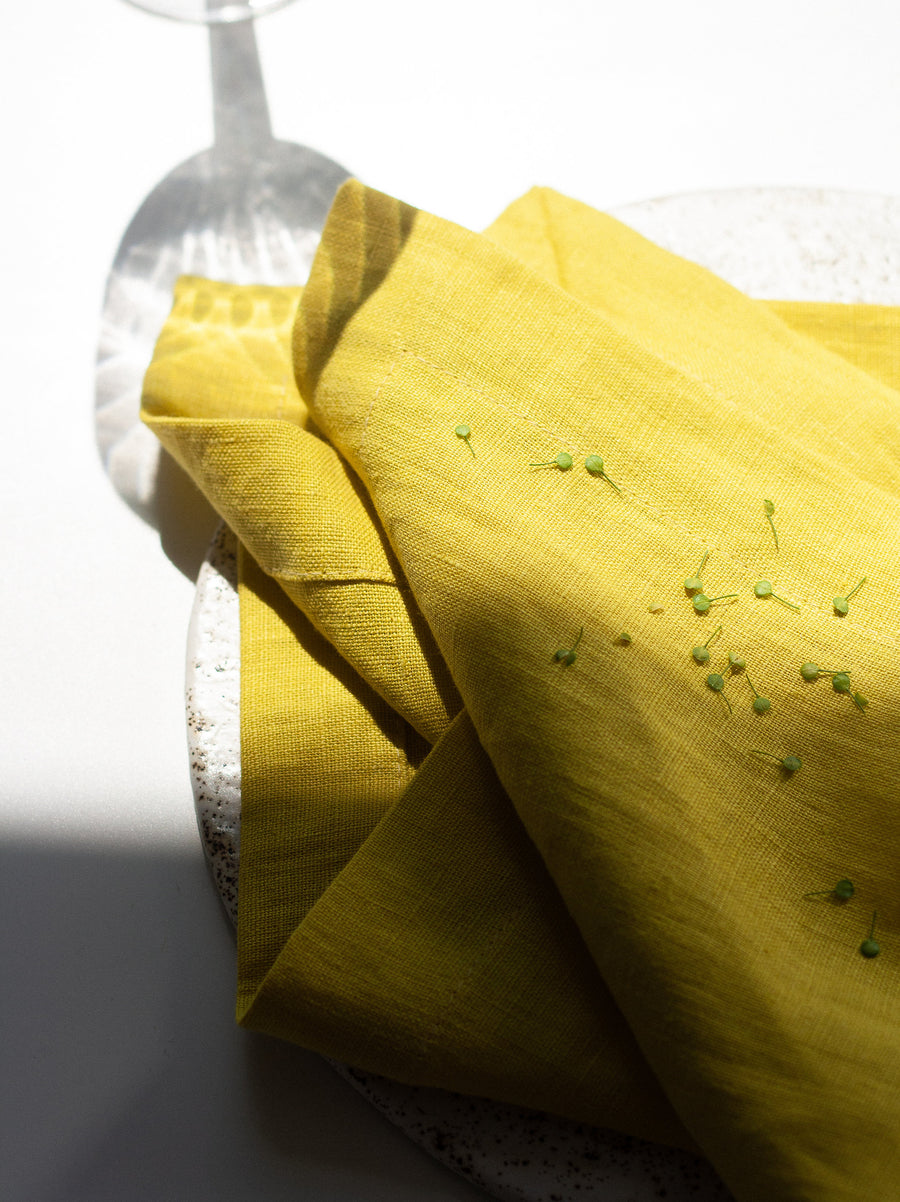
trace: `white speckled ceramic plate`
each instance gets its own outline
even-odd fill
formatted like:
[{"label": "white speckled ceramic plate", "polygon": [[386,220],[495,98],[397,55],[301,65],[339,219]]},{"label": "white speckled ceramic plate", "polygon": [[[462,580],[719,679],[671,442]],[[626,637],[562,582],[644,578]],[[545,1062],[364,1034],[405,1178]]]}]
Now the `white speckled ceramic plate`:
[{"label": "white speckled ceramic plate", "polygon": [[[613,214],[657,243],[706,266],[747,293],[760,298],[900,304],[900,198],[806,190],[747,189],[676,196],[626,207]],[[727,1202],[732,1197],[706,1163],[687,1154],[535,1112],[436,1090],[406,1086],[341,1065],[334,1067],[419,1145],[497,1198],[515,1202],[564,1202],[576,1196],[584,1202]],[[218,531],[199,577],[188,642],[187,709],[192,772],[198,823],[218,891],[232,920],[236,920],[240,817],[239,630],[234,537],[224,526]]]}]

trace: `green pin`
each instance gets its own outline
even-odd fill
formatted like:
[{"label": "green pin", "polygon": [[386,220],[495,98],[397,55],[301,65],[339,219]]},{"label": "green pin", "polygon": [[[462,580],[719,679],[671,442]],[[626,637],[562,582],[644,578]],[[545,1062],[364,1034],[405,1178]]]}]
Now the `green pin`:
[{"label": "green pin", "polygon": [[634,641],[632,636],[629,632],[622,630],[618,637],[618,642],[622,645],[629,645]]},{"label": "green pin", "polygon": [[842,902],[848,900],[854,896],[855,890],[853,883],[847,879],[841,879],[831,889],[814,891],[804,894],[804,898],[825,895],[834,897]]},{"label": "green pin", "polygon": [[456,436],[465,442],[474,458],[475,454],[471,444],[471,429],[468,424],[461,423],[455,427],[455,432]]},{"label": "green pin", "polygon": [[877,911],[874,911],[869,935],[861,944],[859,948],[860,953],[866,958],[873,958],[879,955],[881,949],[879,944],[874,938],[874,932],[877,915]]},{"label": "green pin", "polygon": [[701,592],[703,587],[702,581],[700,575],[709,557],[708,550],[704,555],[695,575],[684,580],[684,586],[685,590],[692,593]]},{"label": "green pin", "polygon": [[851,687],[850,674],[847,672],[837,672],[832,677],[832,685],[835,692],[844,695],[849,696],[859,710],[863,713],[868,704],[868,700],[858,692],[853,692]]},{"label": "green pin", "polygon": [[844,596],[835,596],[833,599],[833,607],[836,613],[843,616],[847,614],[849,609],[849,600],[868,579],[864,576],[856,585],[853,589]]},{"label": "green pin", "polygon": [[849,681],[849,674],[836,670],[827,670],[821,669],[814,663],[809,661],[802,664],[800,668],[800,673],[804,680],[810,682],[815,681],[821,676],[826,676],[847,675]]},{"label": "green pin", "polygon": [[725,599],[735,598],[739,594],[733,594],[721,595],[710,598],[701,592],[695,595],[692,599],[692,604],[695,611],[699,614],[705,614],[713,603]]},{"label": "green pin", "polygon": [[593,475],[605,478],[610,485],[621,495],[621,489],[611,479],[605,472],[603,459],[598,454],[590,454],[585,461],[585,467],[588,472]]},{"label": "green pin", "polygon": [[764,500],[763,503],[765,515],[772,531],[777,551],[779,548],[778,536],[772,519],[775,512],[775,506],[771,500]]},{"label": "green pin", "polygon": [[722,675],[717,673],[713,673],[707,676],[706,681],[707,686],[713,691],[721,695],[728,706],[730,715],[732,712],[732,708],[729,700],[724,691],[725,687],[725,681]]},{"label": "green pin", "polygon": [[802,766],[802,761],[796,755],[790,754],[782,758],[771,753],[755,749],[751,749],[750,754],[759,755],[774,760],[787,772],[792,774],[798,771]]},{"label": "green pin", "polygon": [[709,644],[722,630],[721,623],[703,645],[695,646],[692,650],[691,654],[696,663],[700,665],[706,664],[710,660]]},{"label": "green pin", "polygon": [[566,471],[572,468],[574,461],[572,455],[567,452],[561,452],[554,460],[541,463],[532,463],[528,466],[537,467],[556,467],[562,471]]},{"label": "green pin", "polygon": [[557,650],[554,655],[555,660],[563,663],[564,666],[570,666],[576,661],[576,649],[580,642],[583,635],[583,627],[582,627],[572,647],[567,649],[563,648]]},{"label": "green pin", "polygon": [[799,612],[800,608],[799,606],[774,593],[771,582],[762,578],[754,586],[754,593],[759,598],[766,598],[770,597],[795,611]]},{"label": "green pin", "polygon": [[771,707],[771,701],[767,698],[759,694],[750,680],[749,676],[744,677],[755,696],[752,705],[753,710],[758,714],[763,714],[768,712]]}]

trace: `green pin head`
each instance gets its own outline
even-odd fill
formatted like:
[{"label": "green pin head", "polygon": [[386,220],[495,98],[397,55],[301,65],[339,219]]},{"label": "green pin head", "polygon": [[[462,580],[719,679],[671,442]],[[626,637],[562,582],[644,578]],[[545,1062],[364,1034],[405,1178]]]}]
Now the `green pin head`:
[{"label": "green pin head", "polygon": [[698,592],[702,592],[703,584],[700,575],[709,557],[708,550],[704,555],[700,565],[695,575],[684,580],[683,585],[686,591],[693,593]]},{"label": "green pin head", "polygon": [[706,681],[707,686],[713,691],[721,695],[725,701],[729,710],[729,714],[733,711],[729,700],[724,691],[725,687],[725,681],[722,675],[717,673],[712,673],[707,676]]},{"label": "green pin head", "polygon": [[755,583],[754,588],[755,595],[759,598],[766,598],[770,597],[787,607],[797,612],[801,609],[799,606],[774,593],[772,583],[764,578]]},{"label": "green pin head", "polygon": [[846,675],[849,682],[849,674],[843,671],[822,669],[816,664],[808,660],[800,666],[800,673],[804,680],[811,682],[818,680],[820,676],[829,676],[834,677],[838,675]]},{"label": "green pin head", "polygon": [[811,891],[803,895],[805,898],[817,896],[827,896],[841,902],[845,902],[854,896],[855,888],[853,884],[850,880],[845,878],[838,881],[831,889]]},{"label": "green pin head", "polygon": [[843,596],[835,596],[832,600],[834,610],[838,615],[845,616],[849,611],[849,600],[868,579],[864,576],[855,586],[850,592]]},{"label": "green pin head", "polygon": [[554,460],[545,462],[528,464],[529,466],[536,467],[555,467],[562,471],[566,471],[572,468],[574,461],[572,455],[567,452],[560,452]]},{"label": "green pin head", "polygon": [[832,679],[832,686],[835,692],[850,697],[856,707],[860,712],[864,712],[866,707],[869,703],[867,698],[857,692],[853,692],[851,684],[850,675],[848,672],[838,672],[833,674]]},{"label": "green pin head", "polygon": [[749,676],[744,676],[749,686],[754,695],[754,699],[752,703],[752,708],[757,714],[761,715],[767,713],[771,708],[771,701],[767,698],[759,694],[750,680]]},{"label": "green pin head", "polygon": [[874,911],[869,935],[861,944],[859,948],[860,953],[866,958],[873,958],[879,956],[881,948],[879,944],[874,938],[874,932],[877,915],[877,911]]},{"label": "green pin head", "polygon": [[620,489],[610,478],[605,471],[603,458],[596,454],[591,454],[585,460],[585,468],[592,475],[605,478],[606,480],[616,491],[621,493]]},{"label": "green pin head", "polygon": [[853,692],[851,684],[850,673],[842,671],[832,674],[832,686],[834,691],[840,694],[849,696],[861,713],[869,703],[867,698],[866,698],[858,692]]},{"label": "green pin head", "polygon": [[746,659],[735,652],[729,652],[728,657],[729,666],[734,674],[746,670]]},{"label": "green pin head", "polygon": [[572,648],[561,648],[556,651],[553,658],[565,666],[571,666],[576,661],[576,650],[583,636],[583,628],[582,626]]},{"label": "green pin head", "polygon": [[715,597],[710,598],[701,592],[695,595],[692,599],[692,604],[695,611],[699,614],[705,614],[713,603],[721,600],[735,598],[737,594],[720,595]]},{"label": "green pin head", "polygon": [[462,423],[456,426],[454,431],[457,437],[465,442],[474,458],[475,454],[474,450],[471,444],[471,429],[469,425]]},{"label": "green pin head", "polygon": [[692,650],[692,656],[696,663],[700,665],[706,664],[710,658],[709,645],[717,636],[721,632],[722,628],[721,623],[703,645],[695,646]]},{"label": "green pin head", "polygon": [[751,749],[750,754],[761,756],[774,760],[787,772],[792,774],[800,770],[802,766],[802,761],[798,756],[791,754],[781,757],[765,751],[755,749]]}]

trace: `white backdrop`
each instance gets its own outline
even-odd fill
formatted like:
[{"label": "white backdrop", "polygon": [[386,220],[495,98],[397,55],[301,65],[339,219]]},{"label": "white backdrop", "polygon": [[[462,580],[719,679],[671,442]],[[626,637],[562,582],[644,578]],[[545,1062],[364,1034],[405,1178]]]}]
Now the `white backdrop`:
[{"label": "white backdrop", "polygon": [[[93,371],[104,280],[121,234],[143,197],[172,167],[212,142],[207,32],[150,16],[118,0],[48,0],[7,6],[0,94],[4,113],[0,314],[3,329],[2,466],[2,682],[0,693],[0,913],[2,917],[0,1196],[13,1202],[299,1199],[333,1202],[475,1199],[480,1193],[411,1146],[315,1057],[233,1029],[233,941],[205,872],[194,820],[185,745],[183,691],[184,642],[205,528],[189,533],[174,565],[155,532],[122,505],[105,478],[93,441]],[[895,0],[875,0],[850,8],[833,0],[759,0],[751,5],[708,0],[552,1],[299,0],[258,22],[257,33],[275,135],[316,147],[374,186],[474,229],[535,183],[548,184],[602,209],[675,192],[759,185],[834,188],[900,195],[900,11]]]}]

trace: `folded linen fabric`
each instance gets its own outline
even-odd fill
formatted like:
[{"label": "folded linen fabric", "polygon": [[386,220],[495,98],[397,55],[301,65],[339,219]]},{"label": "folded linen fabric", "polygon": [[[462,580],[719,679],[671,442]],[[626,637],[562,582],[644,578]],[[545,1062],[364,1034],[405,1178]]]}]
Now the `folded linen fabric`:
[{"label": "folded linen fabric", "polygon": [[[146,381],[146,418],[244,539],[242,594],[244,811],[239,932],[239,1010],[242,1020],[384,1073],[518,1101],[704,1150],[739,1198],[854,1199],[900,1193],[897,997],[897,664],[898,314],[874,307],[761,305],[592,211],[542,189],[525,196],[485,236],[474,235],[352,183],[338,194],[307,289],[266,298],[186,280]],[[704,557],[705,592],[737,594],[699,615],[683,585]],[[850,693],[799,675],[805,660],[851,673]],[[848,875],[857,885],[851,901],[805,895]],[[712,690],[690,649],[706,640],[722,689]],[[865,575],[867,585],[842,616],[832,599]],[[294,391],[284,361],[285,330],[294,311]],[[859,955],[876,909],[881,955]],[[753,591],[766,578],[799,612]],[[763,498],[777,499],[778,543],[766,520]],[[772,699],[768,713],[751,710],[753,687]],[[745,672],[727,667],[728,650],[747,662]],[[803,761],[793,774],[779,765],[791,753]]]},{"label": "folded linen fabric", "polygon": [[[411,609],[397,606],[395,580],[383,567],[375,589],[369,564],[347,570],[343,545],[372,538],[371,515],[351,490],[326,486],[322,440],[277,415],[299,411],[282,367],[291,326],[271,318],[299,300],[297,291],[240,288],[185,278],[145,383],[145,419],[245,541],[239,557],[242,664],[242,812],[238,1007],[243,1022],[385,1075],[549,1110],[686,1147],[694,1146],[637,1049],[633,1037],[590,960],[478,742],[463,727],[428,759],[435,804],[427,835],[442,852],[440,873],[423,856],[416,794],[395,809],[378,846],[402,849],[409,886],[387,902],[367,858],[349,859],[404,788],[429,746],[403,718],[421,709],[421,660],[404,655],[403,671],[363,678],[375,644],[395,656],[422,623],[413,615],[409,631],[397,629]],[[345,911],[332,890],[311,915],[307,911],[344,867],[356,893]],[[314,527],[316,499],[342,538],[338,549]],[[324,947],[323,912],[343,945],[343,965]],[[291,1004],[270,1005],[284,972],[292,973]],[[374,954],[380,968],[360,997],[361,967]],[[413,947],[404,958],[386,959],[400,932]],[[246,397],[260,397],[254,418],[229,419],[227,413],[245,413]],[[491,809],[466,833],[467,815],[480,801]],[[505,1036],[498,1039],[498,1014],[504,1014]],[[248,547],[268,565],[263,573]]]}]

